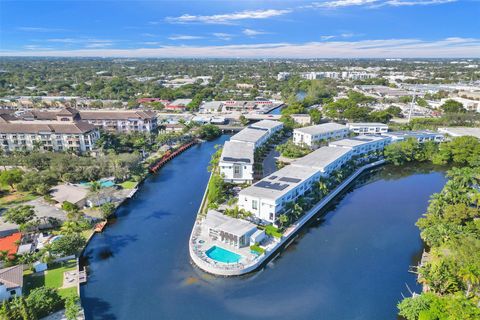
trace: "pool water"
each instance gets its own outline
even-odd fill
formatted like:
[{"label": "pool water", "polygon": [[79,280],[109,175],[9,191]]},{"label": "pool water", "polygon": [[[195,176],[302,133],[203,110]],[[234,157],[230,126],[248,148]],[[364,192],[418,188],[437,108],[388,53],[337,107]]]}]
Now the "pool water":
[{"label": "pool water", "polygon": [[[100,180],[98,181],[100,184],[101,188],[105,188],[114,186],[116,184],[111,180]],[[90,186],[91,184],[91,182],[83,182],[79,184],[83,186]]]},{"label": "pool water", "polygon": [[224,263],[236,263],[240,260],[241,256],[235,253],[217,246],[213,246],[213,247],[206,251],[206,255],[210,258],[216,261]]}]

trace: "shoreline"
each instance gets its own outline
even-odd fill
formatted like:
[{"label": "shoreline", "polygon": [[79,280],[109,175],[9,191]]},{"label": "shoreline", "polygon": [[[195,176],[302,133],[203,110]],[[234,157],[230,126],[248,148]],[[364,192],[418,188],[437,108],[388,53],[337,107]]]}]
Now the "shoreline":
[{"label": "shoreline", "polygon": [[[386,163],[386,160],[380,160],[369,164],[365,165],[357,170],[315,205],[295,223],[285,231],[284,235],[278,241],[275,246],[247,264],[216,264],[204,260],[196,254],[194,249],[195,245],[194,237],[199,232],[201,216],[197,215],[189,240],[189,251],[190,257],[196,267],[207,273],[218,276],[240,276],[254,271],[260,268],[278,255],[280,250],[286,246],[290,245],[304,225],[308,222],[323,208],[332,200],[345,189],[359,176],[366,171]],[[203,200],[201,206],[203,206]]]}]

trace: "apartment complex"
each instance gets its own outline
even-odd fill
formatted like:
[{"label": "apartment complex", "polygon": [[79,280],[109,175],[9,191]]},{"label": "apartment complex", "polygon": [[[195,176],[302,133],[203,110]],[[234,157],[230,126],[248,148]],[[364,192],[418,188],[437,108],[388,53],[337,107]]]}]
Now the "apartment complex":
[{"label": "apartment complex", "polygon": [[66,108],[59,111],[30,111],[25,113],[21,116],[22,120],[29,121],[35,121],[42,120],[49,121],[72,122],[85,121],[103,129],[103,130],[117,132],[150,132],[154,130],[158,127],[156,112],[146,110],[130,111],[111,110],[105,111],[79,111],[73,108]]},{"label": "apartment complex", "polygon": [[8,152],[26,150],[64,151],[87,152],[93,150],[95,142],[100,136],[98,128],[92,124],[84,121],[80,121],[68,123],[60,121],[18,121],[10,122],[4,120],[0,122],[0,144],[4,152]]},{"label": "apartment complex", "polygon": [[317,147],[321,141],[325,141],[339,139],[343,138],[349,135],[349,131],[347,127],[343,125],[331,122],[333,123],[328,123],[317,125],[294,129],[293,134],[293,142],[298,145],[306,145],[313,148]]},{"label": "apartment complex", "polygon": [[233,183],[251,183],[253,179],[254,151],[266,142],[273,135],[283,128],[283,123],[277,121],[267,120],[263,120],[253,124],[231,137],[230,141],[225,142],[220,159],[219,164],[220,171],[225,181]]},{"label": "apartment complex", "polygon": [[371,136],[362,135],[357,137],[340,140],[335,142],[331,142],[329,146],[322,147],[282,168],[251,186],[240,191],[239,195],[238,206],[243,209],[251,212],[258,218],[268,223],[275,223],[279,215],[285,211],[287,203],[294,201],[311,189],[312,186],[322,177],[329,177],[348,162],[358,156],[365,156],[370,154],[375,151],[381,151],[391,141],[391,137]]},{"label": "apartment complex", "polygon": [[381,123],[348,123],[347,125],[350,131],[351,131],[358,134],[379,134],[388,132],[388,125]]},{"label": "apartment complex", "polygon": [[436,132],[428,130],[420,130],[418,131],[400,131],[390,132],[382,134],[383,135],[391,138],[392,142],[396,142],[405,140],[411,138],[415,139],[421,143],[429,141],[438,142],[444,141],[445,137],[443,133]]}]

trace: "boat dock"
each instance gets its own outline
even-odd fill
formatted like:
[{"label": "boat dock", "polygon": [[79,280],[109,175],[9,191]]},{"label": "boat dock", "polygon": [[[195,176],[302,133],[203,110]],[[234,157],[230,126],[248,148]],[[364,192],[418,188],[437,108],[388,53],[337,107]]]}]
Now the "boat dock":
[{"label": "boat dock", "polygon": [[149,171],[152,173],[157,173],[160,168],[172,159],[183,152],[188,149],[192,146],[198,142],[194,139],[189,142],[184,144],[177,149],[172,152],[171,151],[167,151],[158,161],[149,167]]}]

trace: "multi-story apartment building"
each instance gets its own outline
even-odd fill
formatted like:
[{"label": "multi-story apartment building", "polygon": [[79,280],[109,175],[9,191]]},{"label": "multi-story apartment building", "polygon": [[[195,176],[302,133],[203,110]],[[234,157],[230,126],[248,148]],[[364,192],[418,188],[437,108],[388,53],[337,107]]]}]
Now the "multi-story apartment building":
[{"label": "multi-story apartment building", "polygon": [[95,125],[107,131],[120,132],[151,132],[158,128],[157,116],[155,112],[146,110],[128,111],[117,110],[99,111],[81,111],[71,108],[66,108],[59,111],[35,111],[27,112],[22,116],[23,120],[28,120],[32,121],[43,120],[67,122],[85,121]]},{"label": "multi-story apartment building", "polygon": [[421,143],[429,141],[440,142],[445,140],[445,134],[427,130],[420,130],[418,131],[400,131],[390,132],[382,134],[383,135],[391,138],[392,142],[396,142],[405,140],[411,138],[415,139]]},{"label": "multi-story apartment building", "polygon": [[351,131],[358,134],[379,134],[388,132],[388,125],[381,123],[348,123],[347,125],[350,131]]},{"label": "multi-story apartment building", "polygon": [[253,181],[254,146],[251,144],[243,142],[227,141],[224,144],[221,156],[219,162],[219,168],[224,180],[225,181],[233,183],[249,183]]},{"label": "multi-story apartment building", "polygon": [[323,141],[339,139],[346,137],[350,133],[347,127],[343,125],[335,123],[326,123],[324,124],[317,125],[294,129],[293,134],[293,142],[298,145],[306,145],[313,148],[317,147],[320,142]]},{"label": "multi-story apartment building", "polygon": [[12,122],[4,121],[0,121],[0,145],[4,152],[8,152],[25,150],[66,151],[73,151],[81,153],[92,151],[95,143],[100,136],[98,128],[87,122],[82,121],[66,123],[61,121],[16,121]]},{"label": "multi-story apartment building", "polygon": [[274,223],[277,219],[279,214],[283,212],[287,203],[294,201],[306,192],[323,176],[329,176],[332,172],[345,164],[351,158],[351,151],[345,148],[323,147],[266,177],[249,187],[240,191],[238,203],[239,207],[253,213],[256,217],[265,221]]},{"label": "multi-story apartment building", "polygon": [[363,135],[354,137],[340,140],[328,143],[330,147],[334,147],[350,149],[352,152],[352,156],[357,156],[366,154],[377,151],[381,151],[391,142],[391,138],[385,136]]}]

